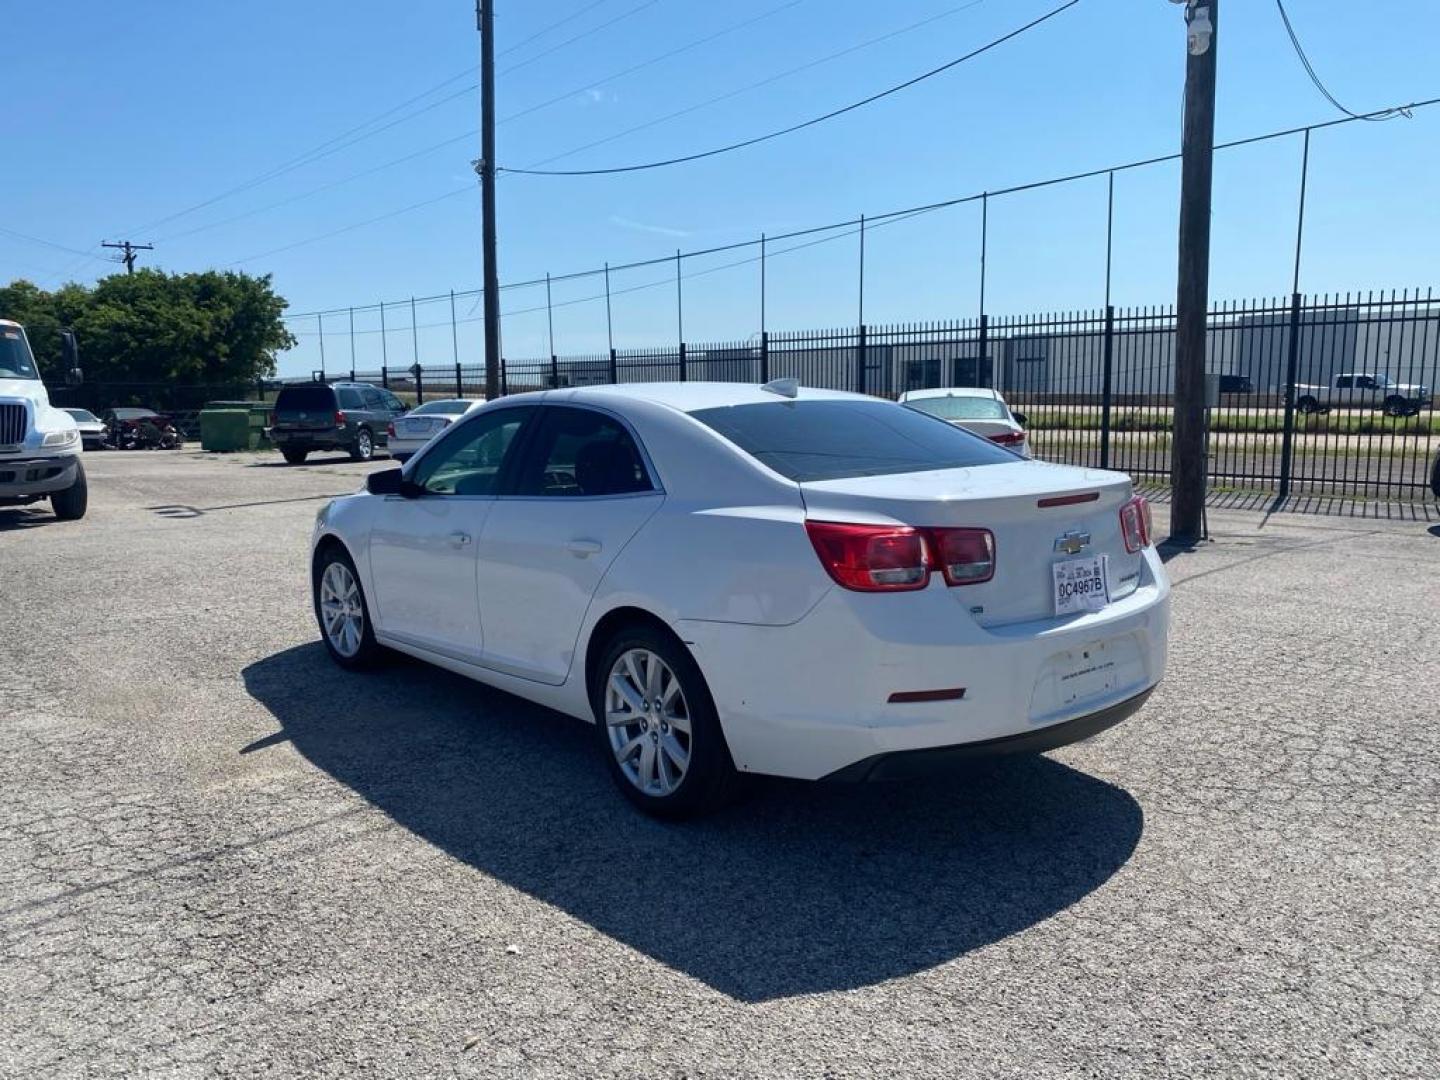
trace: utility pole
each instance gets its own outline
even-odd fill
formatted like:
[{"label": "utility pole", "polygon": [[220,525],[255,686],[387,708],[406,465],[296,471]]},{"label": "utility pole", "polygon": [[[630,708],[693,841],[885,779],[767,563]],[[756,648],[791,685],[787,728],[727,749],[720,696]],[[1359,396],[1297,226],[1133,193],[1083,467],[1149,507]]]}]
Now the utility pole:
[{"label": "utility pole", "polygon": [[153,245],[149,244],[134,244],[127,240],[118,243],[102,242],[102,247],[115,249],[123,251],[121,258],[125,265],[128,274],[133,274],[136,252],[143,250],[154,250]]},{"label": "utility pole", "polygon": [[488,401],[500,397],[500,318],[497,250],[494,86],[495,82],[493,0],[477,0],[476,11],[481,43],[481,159],[475,164],[482,184],[483,286],[485,356],[485,395]]},{"label": "utility pole", "polygon": [[1185,3],[1188,60],[1186,73],[1179,233],[1170,538],[1192,543],[1202,537],[1207,481],[1206,440],[1206,358],[1216,72],[1218,0],[1174,0]]}]

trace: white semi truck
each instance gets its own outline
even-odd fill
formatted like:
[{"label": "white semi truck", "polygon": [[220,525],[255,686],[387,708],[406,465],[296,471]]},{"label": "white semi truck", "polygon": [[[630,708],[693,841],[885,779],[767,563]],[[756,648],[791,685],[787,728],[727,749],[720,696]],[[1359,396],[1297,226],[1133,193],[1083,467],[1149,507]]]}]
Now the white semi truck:
[{"label": "white semi truck", "polygon": [[[65,411],[52,407],[23,328],[17,323],[0,319],[0,507],[30,504],[48,498],[55,516],[65,521],[82,518],[87,510],[88,494],[82,459],[82,441],[74,419]],[[74,336],[67,331],[64,335],[66,370],[78,378],[79,372]]]}]

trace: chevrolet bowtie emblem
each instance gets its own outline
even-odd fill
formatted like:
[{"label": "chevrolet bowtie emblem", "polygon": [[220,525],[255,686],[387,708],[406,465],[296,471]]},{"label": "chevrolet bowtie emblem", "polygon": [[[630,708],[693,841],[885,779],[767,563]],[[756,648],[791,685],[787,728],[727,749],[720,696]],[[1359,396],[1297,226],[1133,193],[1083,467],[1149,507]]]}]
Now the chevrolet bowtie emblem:
[{"label": "chevrolet bowtie emblem", "polygon": [[1075,556],[1091,543],[1091,533],[1071,530],[1055,540],[1053,550],[1058,553],[1062,553]]}]

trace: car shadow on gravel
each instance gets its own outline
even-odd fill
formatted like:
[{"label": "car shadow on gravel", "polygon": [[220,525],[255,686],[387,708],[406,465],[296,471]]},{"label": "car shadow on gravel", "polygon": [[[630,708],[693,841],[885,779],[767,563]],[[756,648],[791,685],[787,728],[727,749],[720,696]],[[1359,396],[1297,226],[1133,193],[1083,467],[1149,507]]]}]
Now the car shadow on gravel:
[{"label": "car shadow on gravel", "polygon": [[402,659],[371,675],[340,672],[318,642],[273,655],[243,670],[248,692],[272,713],[283,729],[237,751],[264,753],[287,737],[297,751],[417,836],[480,871],[568,913],[623,943],[738,1000],[749,1002],[865,986],[930,968],[1043,921],[1102,885],[1128,860],[1143,830],[1143,812],[1129,793],[1045,757],[1001,759],[926,785],[847,787],[772,781],[758,783],[748,799],[712,818],[681,824],[656,823],[633,810],[611,787],[591,727],[423,664]]},{"label": "car shadow on gravel", "polygon": [[0,507],[0,532],[19,530],[57,524],[58,520],[51,512],[47,502],[33,509],[25,507]]}]

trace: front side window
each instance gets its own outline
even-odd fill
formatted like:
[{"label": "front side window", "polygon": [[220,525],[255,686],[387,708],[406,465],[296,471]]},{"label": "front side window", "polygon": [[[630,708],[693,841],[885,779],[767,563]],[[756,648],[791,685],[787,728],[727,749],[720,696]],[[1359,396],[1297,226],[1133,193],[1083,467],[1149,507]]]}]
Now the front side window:
[{"label": "front side window", "polygon": [[514,495],[554,497],[589,497],[616,496],[653,491],[653,486],[636,443],[623,424],[608,415],[582,408],[551,406],[544,409],[535,434],[518,466]]},{"label": "front side window", "polygon": [[797,483],[999,464],[1015,464],[1015,454],[963,429],[890,402],[846,399],[813,399],[702,409],[689,414],[768,467]]},{"label": "front side window", "polygon": [[381,389],[378,392],[386,407],[393,411],[402,412],[408,408],[405,403],[395,395],[387,390]]},{"label": "front side window", "polygon": [[0,378],[38,379],[39,377],[26,337],[17,326],[0,327]]},{"label": "front side window", "polygon": [[368,410],[384,411],[387,407],[385,400],[378,391],[372,388],[366,387],[361,390],[365,406]]},{"label": "front side window", "polygon": [[517,437],[534,410],[530,407],[510,407],[488,413],[455,428],[419,460],[409,478],[429,495],[492,496],[497,494],[502,473],[517,442]]},{"label": "front side window", "polygon": [[339,404],[342,410],[363,410],[365,405],[360,393],[353,389],[342,388],[337,391]]}]

